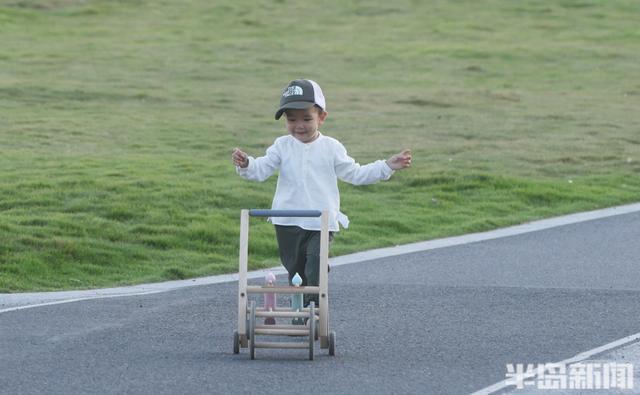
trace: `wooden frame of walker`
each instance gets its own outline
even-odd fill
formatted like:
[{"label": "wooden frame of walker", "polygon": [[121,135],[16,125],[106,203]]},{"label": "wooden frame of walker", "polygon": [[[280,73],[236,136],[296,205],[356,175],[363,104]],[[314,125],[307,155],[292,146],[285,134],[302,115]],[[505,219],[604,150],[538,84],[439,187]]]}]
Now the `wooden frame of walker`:
[{"label": "wooden frame of walker", "polygon": [[[335,355],[335,332],[329,332],[328,267],[329,237],[328,222],[328,211],[308,210],[253,210],[242,209],[240,223],[238,310],[238,322],[237,329],[234,333],[234,353],[239,353],[239,348],[250,348],[251,359],[254,359],[254,348],[309,348],[309,358],[313,360],[313,341],[319,339],[321,349],[329,349],[329,355]],[[249,220],[251,216],[258,217],[320,217],[321,224],[319,282],[318,286],[303,286],[299,287],[287,286],[268,287],[264,286],[249,286],[247,282],[249,231]],[[249,294],[263,294],[266,293],[295,294],[319,294],[319,306],[312,305],[299,311],[295,311],[291,308],[278,308],[268,311],[261,307],[256,307],[255,301],[249,301]],[[304,326],[298,325],[256,325],[256,317],[291,318],[308,318],[313,321]],[[256,342],[256,335],[308,336],[308,342]]]}]

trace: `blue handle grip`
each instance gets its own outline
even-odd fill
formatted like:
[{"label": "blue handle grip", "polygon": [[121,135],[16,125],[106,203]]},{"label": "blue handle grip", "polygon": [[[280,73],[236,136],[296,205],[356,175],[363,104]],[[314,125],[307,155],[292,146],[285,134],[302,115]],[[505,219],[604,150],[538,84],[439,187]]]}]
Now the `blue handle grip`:
[{"label": "blue handle grip", "polygon": [[322,212],[318,210],[279,210],[257,209],[252,209],[248,211],[250,216],[259,217],[320,217],[322,214]]}]

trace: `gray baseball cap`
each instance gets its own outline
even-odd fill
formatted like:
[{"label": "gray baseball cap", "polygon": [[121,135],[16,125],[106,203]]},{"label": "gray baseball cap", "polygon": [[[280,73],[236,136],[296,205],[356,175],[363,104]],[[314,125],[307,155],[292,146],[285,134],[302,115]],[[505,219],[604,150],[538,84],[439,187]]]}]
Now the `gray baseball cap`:
[{"label": "gray baseball cap", "polygon": [[314,105],[317,105],[326,111],[326,105],[323,93],[320,87],[315,81],[304,79],[298,79],[290,82],[284,90],[280,99],[280,106],[275,115],[275,119],[278,120],[282,115],[286,109],[306,109]]}]

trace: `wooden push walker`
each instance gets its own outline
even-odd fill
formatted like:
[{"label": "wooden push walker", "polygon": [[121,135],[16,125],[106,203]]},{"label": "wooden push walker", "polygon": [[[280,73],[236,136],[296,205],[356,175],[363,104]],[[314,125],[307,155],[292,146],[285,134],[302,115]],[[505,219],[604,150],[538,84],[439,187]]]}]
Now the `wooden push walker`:
[{"label": "wooden push walker", "polygon": [[[255,348],[309,349],[309,359],[314,360],[314,342],[319,339],[321,349],[328,349],[329,355],[335,355],[335,332],[329,331],[328,268],[329,235],[328,226],[328,212],[313,210],[252,210],[241,210],[239,258],[238,323],[238,329],[234,333],[234,354],[238,354],[241,348],[249,348],[251,359],[255,359]],[[257,217],[321,217],[319,286],[248,286],[247,281],[249,229],[249,220],[250,216]],[[268,309],[256,306],[256,301],[249,298],[249,294],[319,294],[319,306],[315,306],[314,301],[306,308],[298,309],[279,307]],[[258,317],[288,319],[306,319],[306,325],[288,325],[276,323],[272,325],[260,325],[256,322]],[[257,341],[257,337],[262,335],[277,336],[291,336],[304,338],[303,342],[268,341]]]}]

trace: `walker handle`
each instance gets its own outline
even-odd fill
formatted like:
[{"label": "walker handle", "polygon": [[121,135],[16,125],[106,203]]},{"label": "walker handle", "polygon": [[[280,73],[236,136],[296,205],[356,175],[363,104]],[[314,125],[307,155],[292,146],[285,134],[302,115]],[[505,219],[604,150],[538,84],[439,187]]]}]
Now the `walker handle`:
[{"label": "walker handle", "polygon": [[258,209],[252,209],[248,211],[250,216],[259,217],[320,217],[322,214],[322,212],[318,210],[280,210]]}]

